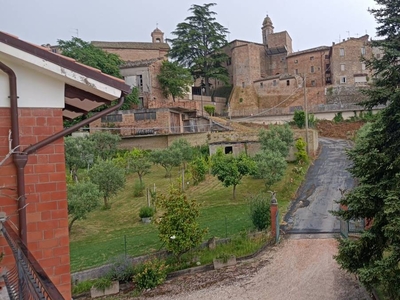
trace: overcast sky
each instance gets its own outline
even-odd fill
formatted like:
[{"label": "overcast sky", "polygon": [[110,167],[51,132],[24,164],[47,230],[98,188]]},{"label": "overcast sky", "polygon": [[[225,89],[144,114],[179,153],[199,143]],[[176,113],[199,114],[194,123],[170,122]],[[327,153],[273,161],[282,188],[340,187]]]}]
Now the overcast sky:
[{"label": "overcast sky", "polygon": [[[196,2],[184,0],[43,0],[0,0],[0,30],[15,35],[24,40],[37,44],[49,43],[53,45],[60,39],[68,39],[79,34],[80,38],[86,40],[151,42],[150,32],[158,26],[165,34],[166,38],[173,38],[172,32],[178,23],[183,21],[189,14],[188,10],[192,4],[201,4],[213,1],[206,1]],[[217,5],[212,8],[217,14],[217,21],[230,30],[229,41],[238,39],[262,43],[261,27],[263,20],[267,13],[272,19],[276,32],[287,30],[292,38],[294,51],[303,50],[323,45],[328,46],[335,42],[350,36],[355,37],[368,33],[371,37],[375,37],[376,25],[374,18],[367,10],[375,5],[375,1],[371,0],[277,0],[273,1],[259,0],[216,0]]]}]

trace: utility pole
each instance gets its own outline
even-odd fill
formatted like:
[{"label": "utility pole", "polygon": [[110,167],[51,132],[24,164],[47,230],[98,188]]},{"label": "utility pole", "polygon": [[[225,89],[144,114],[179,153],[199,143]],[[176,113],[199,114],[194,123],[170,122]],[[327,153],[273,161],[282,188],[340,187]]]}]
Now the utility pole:
[{"label": "utility pole", "polygon": [[203,99],[203,87],[201,83],[201,114],[202,118],[204,116],[204,112]]},{"label": "utility pole", "polygon": [[308,109],[306,84],[306,75],[305,73],[303,78],[304,96],[304,102],[305,110],[304,108],[305,116],[305,121],[306,139],[306,145],[307,155],[309,155],[309,146],[308,129]]}]

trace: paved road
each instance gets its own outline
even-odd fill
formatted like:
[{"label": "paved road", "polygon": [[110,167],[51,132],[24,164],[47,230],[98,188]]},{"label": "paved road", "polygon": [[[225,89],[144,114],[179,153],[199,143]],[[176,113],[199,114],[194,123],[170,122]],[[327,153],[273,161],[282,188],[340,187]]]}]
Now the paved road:
[{"label": "paved road", "polygon": [[338,204],[334,202],[340,199],[341,195],[340,189],[351,189],[354,185],[354,181],[349,173],[346,169],[351,165],[345,154],[345,150],[351,147],[348,141],[324,138],[320,139],[321,152],[318,158],[310,168],[307,174],[305,183],[300,189],[296,200],[284,219],[287,223],[286,230],[296,233],[315,232],[335,232],[339,231],[339,222],[336,217],[332,216],[329,211],[338,209]]}]

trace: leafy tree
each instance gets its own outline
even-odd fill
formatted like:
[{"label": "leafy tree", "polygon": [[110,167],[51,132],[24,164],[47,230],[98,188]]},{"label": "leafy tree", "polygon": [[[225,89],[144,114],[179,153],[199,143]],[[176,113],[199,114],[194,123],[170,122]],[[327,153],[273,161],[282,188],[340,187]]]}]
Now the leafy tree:
[{"label": "leafy tree", "polygon": [[263,230],[265,229],[270,225],[271,221],[270,200],[267,200],[267,198],[265,194],[259,194],[250,198],[250,214],[252,221],[253,225],[259,230]]},{"label": "leafy tree", "polygon": [[117,158],[117,161],[121,161],[116,164],[125,169],[127,174],[135,173],[139,176],[140,186],[143,186],[143,178],[146,174],[150,173],[150,171],[152,164],[148,152],[144,150],[135,148],[130,151],[124,153],[124,155]]},{"label": "leafy tree", "polygon": [[254,161],[248,157],[245,153],[241,153],[237,158],[231,154],[224,154],[220,147],[212,157],[212,163],[211,172],[213,176],[217,176],[218,180],[220,180],[225,187],[233,186],[233,199],[236,199],[236,187],[241,181],[244,176],[250,174],[254,171],[255,165]]},{"label": "leafy tree", "polygon": [[384,288],[391,299],[400,299],[400,293],[400,189],[400,160],[399,156],[400,142],[400,90],[399,86],[400,76],[400,68],[398,61],[400,54],[400,19],[398,15],[400,8],[400,1],[376,0],[378,5],[376,9],[371,9],[378,23],[377,34],[382,40],[372,41],[372,46],[381,48],[385,55],[380,59],[373,57],[368,59],[364,58],[368,67],[374,71],[375,82],[371,89],[364,91],[370,98],[365,103],[366,109],[378,104],[387,104],[387,106],[379,115],[377,120],[358,135],[355,147],[347,153],[353,163],[350,169],[351,174],[358,179],[359,185],[344,197],[340,202],[349,209],[336,213],[346,220],[364,218],[372,221],[369,228],[363,232],[360,238],[356,240],[341,240],[338,254],[336,258],[341,267],[358,275],[361,282],[369,289],[379,285]]},{"label": "leafy tree", "polygon": [[94,154],[96,158],[98,157],[102,159],[102,160],[106,160],[112,158],[116,155],[118,143],[121,139],[119,135],[115,135],[111,133],[106,131],[103,132],[99,131],[94,132],[96,133],[89,135],[89,139],[94,142],[95,147],[94,150]]},{"label": "leafy tree", "polygon": [[66,164],[71,174],[73,180],[76,182],[78,181],[78,169],[88,167],[93,164],[94,158],[93,152],[95,147],[94,142],[85,137],[73,137],[65,137],[64,141],[65,149],[65,158]]},{"label": "leafy tree", "polygon": [[209,78],[215,78],[226,83],[229,81],[227,70],[222,64],[226,62],[229,57],[220,49],[227,44],[226,36],[229,31],[217,22],[215,16],[217,14],[209,9],[217,4],[209,3],[202,5],[192,5],[189,11],[193,14],[186,18],[184,22],[178,24],[176,30],[171,33],[177,38],[167,40],[171,43],[171,48],[168,55],[182,65],[190,69],[192,74],[196,78],[203,77],[207,96],[210,94],[210,89]]},{"label": "leafy tree", "polygon": [[118,55],[111,53],[109,53],[77,37],[73,37],[70,41],[58,40],[58,46],[61,51],[63,55],[70,57],[76,60],[81,63],[98,69],[105,73],[118,78],[122,78],[119,68],[122,63],[122,61]]},{"label": "leafy tree", "polygon": [[160,73],[157,78],[161,86],[162,91],[165,98],[172,96],[174,103],[176,97],[182,98],[191,91],[191,86],[193,83],[193,78],[189,70],[181,66],[176,62],[172,62],[165,60],[162,64],[161,68]]},{"label": "leafy tree", "polygon": [[101,194],[98,188],[94,183],[88,182],[79,182],[75,184],[69,184],[67,189],[68,207],[68,213],[71,217],[70,219],[68,228],[70,233],[73,223],[77,220],[85,219],[88,214],[99,206],[99,201],[101,197]]},{"label": "leafy tree", "polygon": [[199,212],[199,204],[194,200],[188,200],[186,194],[172,187],[168,195],[160,195],[159,203],[164,212],[160,222],[158,224],[159,236],[162,242],[164,242],[167,250],[170,251],[180,260],[181,255],[187,252],[201,243],[207,231],[206,229],[201,229],[198,222]]},{"label": "leafy tree", "polygon": [[259,143],[260,141],[262,151],[267,151],[278,152],[285,158],[288,156],[290,147],[293,143],[293,132],[287,123],[283,126],[275,125],[271,125],[268,130],[261,130],[259,134]]},{"label": "leafy tree", "polygon": [[255,166],[253,173],[254,177],[260,179],[264,179],[265,184],[267,190],[275,183],[280,181],[283,177],[286,171],[287,163],[284,157],[278,152],[274,152],[267,150],[269,151],[263,151],[258,153],[254,156]]},{"label": "leafy tree", "polygon": [[202,156],[197,156],[189,165],[189,169],[192,176],[193,181],[193,185],[197,185],[201,182],[205,180],[207,174],[209,169],[208,164]]},{"label": "leafy tree", "polygon": [[171,147],[165,149],[152,151],[150,155],[151,160],[153,163],[161,165],[165,170],[166,172],[165,177],[171,177],[171,172],[173,167],[177,167],[181,165],[182,160],[180,155],[176,151],[172,151]]},{"label": "leafy tree", "polygon": [[[305,112],[302,110],[298,110],[294,112],[293,122],[294,121],[296,125],[296,126],[300,128],[300,129],[305,127]],[[308,113],[308,126],[310,127],[314,127],[316,122],[316,118],[315,118],[314,114],[312,114]]]},{"label": "leafy tree", "polygon": [[93,166],[89,172],[89,176],[92,182],[96,184],[102,194],[104,201],[104,208],[108,209],[110,206],[108,202],[109,198],[114,195],[124,186],[125,182],[125,174],[123,170],[115,165],[113,161],[108,160],[106,161],[99,161]]},{"label": "leafy tree", "polygon": [[297,150],[296,154],[295,152],[296,159],[299,164],[306,163],[308,163],[309,159],[308,155],[306,151],[306,142],[300,136],[300,138],[296,140],[295,146]]},{"label": "leafy tree", "polygon": [[183,139],[178,139],[173,142],[169,148],[170,150],[176,154],[179,158],[184,168],[186,168],[186,164],[192,160],[193,156],[193,149],[189,142],[187,140]]},{"label": "leafy tree", "polygon": [[[107,52],[99,48],[88,42],[74,36],[71,40],[58,40],[58,46],[63,55],[70,57],[83,64],[99,69],[104,73],[121,79],[120,68],[123,62],[119,56],[115,54]],[[139,93],[137,88],[133,88],[131,94],[126,96],[123,105],[120,109],[131,109],[132,105],[139,103]],[[64,124],[67,127],[71,126],[82,120],[85,116],[83,117],[79,117],[71,121],[65,121]],[[100,111],[102,110],[107,106],[101,106],[93,111]]]}]

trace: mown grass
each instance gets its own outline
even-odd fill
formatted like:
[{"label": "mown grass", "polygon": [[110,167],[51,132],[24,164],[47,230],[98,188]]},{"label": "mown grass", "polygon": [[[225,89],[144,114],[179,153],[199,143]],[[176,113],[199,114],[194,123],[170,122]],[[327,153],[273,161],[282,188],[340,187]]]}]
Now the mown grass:
[{"label": "mown grass", "polygon": [[[131,175],[127,180],[126,186],[118,195],[111,200],[112,207],[108,210],[98,210],[91,213],[86,220],[78,221],[74,224],[70,237],[71,271],[75,272],[107,263],[111,258],[124,253],[134,256],[144,255],[161,249],[162,245],[158,238],[157,227],[153,224],[142,224],[138,215],[140,207],[148,205],[146,196],[134,198],[134,186],[137,176]],[[232,197],[232,187],[226,189],[214,176],[208,175],[206,180],[197,186],[188,186],[186,192],[189,198],[195,198],[201,205],[199,222],[201,226],[208,229],[207,238],[214,237],[234,237],[244,231],[249,231],[253,229],[252,223],[249,215],[248,200],[251,196],[261,192],[266,192],[263,180],[256,180],[247,176],[237,188],[235,201]],[[293,173],[295,165],[289,164],[286,174],[282,181],[271,188],[276,191],[281,215],[285,213],[294,195],[305,175]],[[170,185],[178,183],[179,169],[174,170],[171,179],[165,177],[164,169],[154,165],[151,173],[144,178],[146,185],[151,188],[156,187],[157,192],[167,193]]]}]

